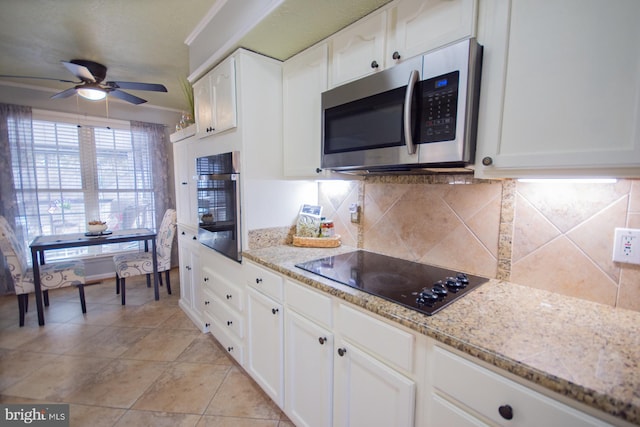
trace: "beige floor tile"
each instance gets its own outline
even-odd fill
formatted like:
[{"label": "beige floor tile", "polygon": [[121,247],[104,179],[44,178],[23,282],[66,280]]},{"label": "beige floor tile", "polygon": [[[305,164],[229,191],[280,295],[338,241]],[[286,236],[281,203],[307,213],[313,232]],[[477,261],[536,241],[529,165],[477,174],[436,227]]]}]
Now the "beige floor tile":
[{"label": "beige floor tile", "polygon": [[218,343],[212,335],[207,333],[208,334],[201,334],[195,339],[189,345],[180,355],[177,360],[179,362],[200,363],[207,364],[214,364],[231,366],[233,363],[227,354]]},{"label": "beige floor tile", "polygon": [[133,407],[133,409],[185,413],[203,414],[212,397],[216,393],[230,368],[222,365],[210,365],[179,363],[171,366],[151,386]]},{"label": "beige floor tile", "polygon": [[141,328],[156,328],[180,310],[177,306],[169,306],[153,301],[137,307],[130,305],[127,301],[127,309],[119,320],[113,323],[113,326],[140,327]]},{"label": "beige floor tile", "polygon": [[[61,301],[50,300],[50,307],[45,307],[44,314],[46,323],[64,323],[77,316],[82,314],[81,305],[78,297],[77,301]],[[35,301],[33,307],[33,311],[35,311]]]},{"label": "beige floor tile", "polygon": [[91,405],[99,405],[120,408],[130,408],[135,402],[162,373],[167,367],[166,363],[161,362],[126,360],[113,360],[113,361],[72,393],[64,398],[67,402]]},{"label": "beige floor tile", "polygon": [[203,416],[197,426],[198,427],[278,427],[279,421],[275,420],[254,419],[248,418],[227,417],[217,416]]},{"label": "beige floor tile", "polygon": [[98,358],[94,357],[90,358],[61,355],[47,365],[41,365],[34,369],[31,374],[4,390],[3,394],[22,397],[61,402],[65,396],[82,387],[110,363],[110,359]]},{"label": "beige floor tile", "polygon": [[163,329],[158,328],[153,330],[143,338],[134,344],[131,348],[120,356],[125,359],[147,360],[164,361],[174,361],[201,333],[194,331]]},{"label": "beige floor tile", "polygon": [[[33,322],[27,322],[25,319],[25,326],[19,328],[19,321],[16,314],[15,324],[1,330],[0,331],[0,348],[11,349],[15,349],[34,339],[44,335],[47,331],[43,328],[38,326],[37,317],[34,317]],[[61,325],[53,323],[55,324],[47,325],[47,329],[53,329],[58,327]]]},{"label": "beige floor tile", "polygon": [[109,326],[120,320],[127,307],[122,307],[119,303],[115,304],[94,304],[87,302],[87,314],[80,313],[76,316],[70,319],[67,323],[72,323],[96,325]]},{"label": "beige floor tile", "polygon": [[125,414],[126,410],[106,407],[71,404],[69,409],[70,421],[70,427],[85,427],[89,426],[94,427],[111,427]]},{"label": "beige floor tile", "polygon": [[161,328],[174,329],[178,329],[191,330],[200,332],[200,330],[186,314],[181,310],[176,313],[170,317],[160,325]]},{"label": "beige floor tile", "polygon": [[43,328],[43,332],[36,338],[20,346],[19,349],[24,351],[41,352],[64,354],[83,342],[100,332],[104,327],[100,326],[64,323],[59,325],[55,328]]},{"label": "beige floor tile", "polygon": [[138,426],[161,427],[191,427],[196,426],[200,418],[200,415],[188,414],[181,414],[157,412],[131,410],[126,412],[126,413],[114,427],[127,427]]},{"label": "beige floor tile", "polygon": [[220,388],[212,400],[205,412],[206,415],[214,415],[280,420],[280,410],[253,381],[239,367],[232,367]]},{"label": "beige floor tile", "polygon": [[292,427],[283,414],[242,369],[237,366],[211,334],[203,334],[179,307],[179,271],[175,268],[171,273],[173,295],[167,295],[165,286],[160,288],[160,300],[155,302],[153,288],[147,288],[144,277],[129,279],[127,285],[127,306],[122,306],[113,280],[106,280],[99,285],[85,287],[88,313],[81,314],[76,288],[63,288],[50,293],[51,305],[45,312],[46,326],[38,326],[34,299],[32,295],[24,327],[18,327],[17,301],[14,295],[0,296],[0,403],[70,403],[71,426],[202,426],[265,427]]},{"label": "beige floor tile", "polygon": [[0,349],[0,392],[10,386],[25,378],[40,366],[55,366],[55,361],[58,357],[58,355],[16,350]]},{"label": "beige floor tile", "polygon": [[110,326],[105,328],[79,345],[70,350],[68,354],[102,357],[108,357],[117,358],[152,331],[150,329],[142,328],[136,328],[112,327]]}]

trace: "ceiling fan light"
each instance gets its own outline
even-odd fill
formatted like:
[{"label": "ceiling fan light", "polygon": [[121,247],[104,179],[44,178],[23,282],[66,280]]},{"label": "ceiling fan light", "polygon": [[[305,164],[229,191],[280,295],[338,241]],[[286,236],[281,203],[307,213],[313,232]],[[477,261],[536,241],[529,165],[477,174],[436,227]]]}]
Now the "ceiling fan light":
[{"label": "ceiling fan light", "polygon": [[79,95],[86,99],[94,101],[101,100],[105,98],[107,94],[106,91],[99,88],[89,87],[83,87],[76,90]]}]

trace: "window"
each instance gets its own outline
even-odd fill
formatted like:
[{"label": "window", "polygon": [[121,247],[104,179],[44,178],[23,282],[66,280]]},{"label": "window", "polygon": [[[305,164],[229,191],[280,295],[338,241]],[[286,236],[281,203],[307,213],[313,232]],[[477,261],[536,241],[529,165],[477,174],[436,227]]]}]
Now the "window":
[{"label": "window", "polygon": [[[90,125],[66,122],[57,117],[42,117],[34,112],[32,124],[33,143],[31,147],[14,148],[12,152],[12,168],[20,212],[17,219],[27,231],[28,242],[40,234],[57,234],[85,232],[88,221],[98,219],[107,222],[110,230],[128,229],[142,227],[155,228],[155,204],[152,159],[154,148],[149,138],[133,138],[127,122],[118,126]],[[96,255],[127,249],[138,249],[138,242],[120,245],[110,245],[74,248],[47,252],[47,259]]]}]

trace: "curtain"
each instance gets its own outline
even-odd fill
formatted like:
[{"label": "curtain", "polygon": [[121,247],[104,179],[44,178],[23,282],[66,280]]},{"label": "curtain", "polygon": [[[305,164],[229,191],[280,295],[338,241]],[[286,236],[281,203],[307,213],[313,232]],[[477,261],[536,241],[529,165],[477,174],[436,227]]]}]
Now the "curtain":
[{"label": "curtain", "polygon": [[[0,215],[4,216],[10,224],[14,226],[18,238],[22,237],[22,227],[18,227],[15,220],[20,210],[17,201],[13,171],[13,162],[34,162],[29,148],[32,144],[32,112],[30,107],[5,104],[0,104]],[[2,274],[0,274],[0,294],[14,293],[13,283],[4,262],[4,256],[2,262]],[[34,180],[34,175],[19,176],[15,179],[28,180]]]},{"label": "curtain", "polygon": [[151,147],[150,152],[154,154],[151,157],[151,178],[154,184],[155,223],[158,228],[166,210],[175,207],[170,183],[172,164],[169,157],[169,152],[164,125],[132,121],[130,123],[131,127],[132,141],[134,152],[138,149],[142,150],[147,144]]}]

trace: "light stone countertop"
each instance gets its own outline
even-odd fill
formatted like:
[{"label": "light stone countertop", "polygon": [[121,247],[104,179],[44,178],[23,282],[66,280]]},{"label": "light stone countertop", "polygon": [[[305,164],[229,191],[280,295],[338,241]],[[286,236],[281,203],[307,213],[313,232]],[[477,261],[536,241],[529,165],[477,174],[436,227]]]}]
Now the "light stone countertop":
[{"label": "light stone countertop", "polygon": [[354,304],[430,337],[533,383],[626,421],[640,425],[640,313],[607,306],[493,279],[474,290],[432,316],[428,316],[297,268],[296,263],[357,250],[351,246],[328,249],[306,248],[280,245],[243,252],[244,258],[272,269],[284,275]]}]

